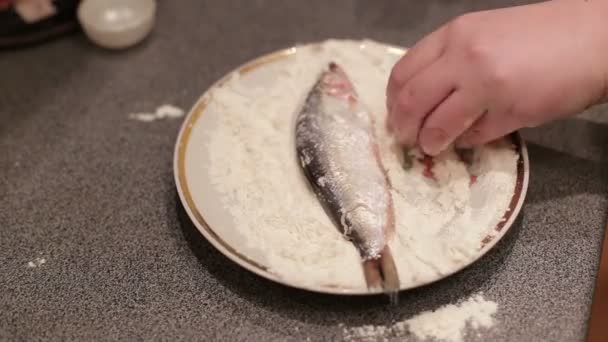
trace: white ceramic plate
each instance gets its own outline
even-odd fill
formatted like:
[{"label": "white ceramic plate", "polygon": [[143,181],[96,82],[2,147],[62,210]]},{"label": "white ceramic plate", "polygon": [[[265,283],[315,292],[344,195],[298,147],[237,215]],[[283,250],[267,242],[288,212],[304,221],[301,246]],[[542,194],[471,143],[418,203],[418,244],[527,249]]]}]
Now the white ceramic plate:
[{"label": "white ceramic plate", "polygon": [[[234,223],[227,209],[222,206],[217,194],[213,189],[211,181],[205,172],[201,172],[200,164],[206,161],[205,150],[199,147],[205,145],[205,132],[213,131],[218,115],[224,115],[216,110],[209,110],[209,91],[227,82],[232,72],[216,83],[203,94],[184,121],[176,143],[174,161],[174,174],[178,193],[187,213],[200,232],[213,246],[230,259],[246,269],[266,278],[288,286],[322,293],[352,295],[365,295],[381,293],[353,288],[341,288],[333,286],[302,284],[297,281],[282,277],[269,271],[267,267],[254,261],[261,259],[255,257],[254,252],[240,245],[230,244],[221,237],[235,230]],[[430,281],[420,282],[413,286],[403,287],[402,290],[420,286],[439,280],[457,272],[471,264],[488,252],[507,232],[515,220],[523,204],[528,184],[529,166],[527,150],[524,142],[519,134],[513,134],[512,138],[519,152],[516,187],[509,206],[505,212],[502,220],[492,233],[480,241],[480,248],[476,256],[467,263],[449,273],[438,276]],[[273,71],[278,64],[294,56],[302,49],[310,49],[314,44],[279,51],[260,57],[241,66],[233,71],[239,73],[242,80],[258,86],[273,78]],[[386,54],[401,55],[407,51],[393,46],[385,45]]]}]

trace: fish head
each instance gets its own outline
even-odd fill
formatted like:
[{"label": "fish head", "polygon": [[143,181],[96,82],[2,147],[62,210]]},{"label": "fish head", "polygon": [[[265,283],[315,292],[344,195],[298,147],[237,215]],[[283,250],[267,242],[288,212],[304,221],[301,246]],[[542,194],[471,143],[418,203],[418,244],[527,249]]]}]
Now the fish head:
[{"label": "fish head", "polygon": [[327,70],[323,73],[320,84],[323,93],[327,95],[347,100],[353,103],[357,101],[357,94],[352,83],[342,68],[337,64],[333,62],[330,62]]}]

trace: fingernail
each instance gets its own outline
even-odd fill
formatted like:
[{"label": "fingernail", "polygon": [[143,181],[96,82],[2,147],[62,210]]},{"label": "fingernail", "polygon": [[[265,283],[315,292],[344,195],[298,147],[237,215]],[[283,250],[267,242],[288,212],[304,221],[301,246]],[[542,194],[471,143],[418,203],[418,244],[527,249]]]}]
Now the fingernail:
[{"label": "fingernail", "polygon": [[448,139],[447,133],[443,129],[437,128],[424,128],[420,135],[420,143],[424,152],[432,156],[436,156],[437,155],[447,148],[450,142]]},{"label": "fingernail", "polygon": [[471,117],[468,118],[464,120],[466,121],[463,122],[463,126],[465,130],[471,127],[474,122],[474,119]]}]

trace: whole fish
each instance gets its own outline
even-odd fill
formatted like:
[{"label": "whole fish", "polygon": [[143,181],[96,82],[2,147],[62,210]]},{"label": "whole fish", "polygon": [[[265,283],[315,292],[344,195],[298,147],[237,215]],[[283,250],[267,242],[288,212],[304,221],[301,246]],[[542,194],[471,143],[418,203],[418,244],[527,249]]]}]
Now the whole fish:
[{"label": "whole fish", "polygon": [[358,100],[358,95],[349,79],[341,67],[332,62],[321,74],[307,96],[303,106],[296,119],[296,151],[303,170],[313,189],[326,211],[347,238],[352,241],[358,250],[362,259],[365,277],[369,288],[382,288],[386,291],[394,293],[399,290],[399,280],[394,262],[387,242],[394,230],[395,224],[393,202],[390,190],[390,184],[381,160],[374,132],[374,123],[369,110]]}]

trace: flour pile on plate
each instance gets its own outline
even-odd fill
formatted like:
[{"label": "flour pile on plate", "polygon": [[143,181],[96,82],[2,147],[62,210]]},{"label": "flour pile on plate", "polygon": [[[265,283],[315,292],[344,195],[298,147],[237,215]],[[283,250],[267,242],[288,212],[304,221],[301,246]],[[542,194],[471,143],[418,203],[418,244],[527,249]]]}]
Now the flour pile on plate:
[{"label": "flour pile on plate", "polygon": [[[329,61],[334,61],[343,67],[351,79],[362,100],[376,116],[377,130],[383,161],[392,182],[396,216],[396,233],[390,244],[404,289],[434,280],[461,267],[477,257],[483,238],[492,233],[507,209],[514,191],[518,156],[510,144],[483,147],[475,152],[477,163],[469,170],[452,150],[437,157],[434,168],[436,182],[423,176],[424,165],[417,161],[407,173],[402,168],[402,154],[384,129],[386,83],[390,70],[399,56],[387,53],[385,46],[369,41],[360,42],[331,40],[317,47],[301,47],[296,54],[270,65],[274,78],[261,82],[252,75],[242,76],[236,74],[209,95],[208,111],[220,112],[206,138],[207,145],[198,148],[206,148],[209,160],[201,169],[206,171],[224,207],[233,216],[234,228],[212,227],[222,240],[233,246],[246,246],[247,255],[273,273],[303,286],[328,286],[346,289],[366,289],[357,251],[351,243],[345,240],[331,221],[308,186],[296,160],[294,137],[295,116],[306,94]],[[477,175],[476,182],[471,185],[470,171]]]}]

